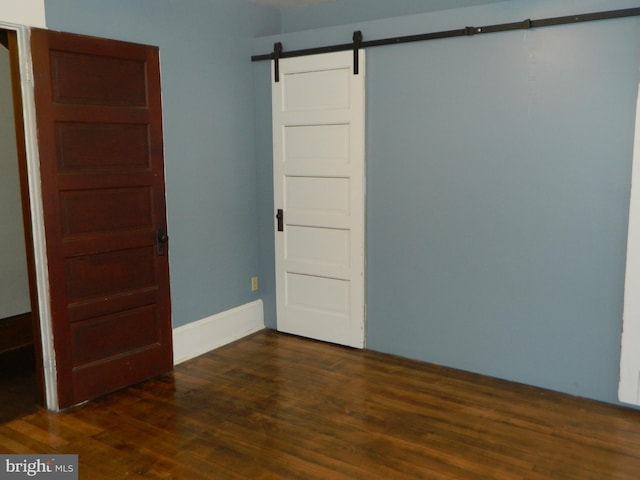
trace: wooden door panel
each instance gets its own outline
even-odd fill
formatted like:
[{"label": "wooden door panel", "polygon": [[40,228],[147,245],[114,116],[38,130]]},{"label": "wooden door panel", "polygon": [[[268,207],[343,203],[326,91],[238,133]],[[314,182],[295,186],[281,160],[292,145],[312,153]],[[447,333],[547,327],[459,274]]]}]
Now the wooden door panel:
[{"label": "wooden door panel", "polygon": [[76,235],[137,228],[143,229],[152,227],[152,201],[149,186],[136,187],[104,189],[97,190],[91,189],[68,192],[62,192],[61,201],[65,223],[63,227],[64,238]]},{"label": "wooden door panel", "polygon": [[96,297],[98,301],[103,301],[110,296],[133,292],[154,287],[157,283],[155,272],[155,247],[150,246],[141,248],[133,248],[71,257],[65,260],[65,265],[67,298],[70,304],[80,301],[90,301]]},{"label": "wooden door panel", "polygon": [[32,42],[39,146],[51,300],[52,322],[58,379],[59,407],[63,408],[166,372],[172,368],[172,355],[168,257],[157,249],[157,231],[166,227],[158,48],[36,29],[32,33]]},{"label": "wooden door panel", "polygon": [[93,123],[83,122],[79,123],[66,122],[56,124],[56,142],[58,149],[59,172],[70,172],[117,170],[124,168],[144,170],[150,168],[149,157],[149,134],[147,126],[143,124]]},{"label": "wooden door panel", "polygon": [[92,363],[110,359],[120,354],[122,349],[133,350],[144,349],[150,345],[159,344],[160,340],[157,335],[158,329],[158,322],[157,309],[152,305],[147,305],[135,309],[131,309],[111,315],[96,317],[87,321],[72,323],[73,363],[74,368]]},{"label": "wooden door panel", "polygon": [[152,224],[152,217],[151,213],[152,205],[150,193],[148,187],[144,187],[104,189],[98,191],[90,190],[71,192],[65,192],[60,196],[65,220],[63,231],[65,237],[88,233],[95,233],[136,228],[149,228]]},{"label": "wooden door panel", "polygon": [[136,292],[127,291],[126,295],[116,295],[110,296],[106,302],[100,301],[99,297],[94,299],[94,301],[83,301],[73,302],[68,305],[68,321],[72,323],[99,317],[110,314],[112,312],[122,312],[135,309],[143,306],[155,304],[157,296],[155,287],[154,288],[142,289]]},{"label": "wooden door panel", "polygon": [[111,106],[147,107],[147,88],[145,75],[146,67],[145,61],[140,59],[128,59],[96,55],[94,53],[86,54],[64,51],[51,51],[50,57],[51,63],[53,94],[53,101],[57,103],[66,103],[76,105],[88,104]]},{"label": "wooden door panel", "polygon": [[125,356],[114,356],[110,361],[96,362],[73,368],[74,381],[70,393],[75,399],[92,399],[104,394],[153,377],[166,372],[158,370],[157,365],[165,363],[165,356],[162,349],[150,347],[131,352]]}]

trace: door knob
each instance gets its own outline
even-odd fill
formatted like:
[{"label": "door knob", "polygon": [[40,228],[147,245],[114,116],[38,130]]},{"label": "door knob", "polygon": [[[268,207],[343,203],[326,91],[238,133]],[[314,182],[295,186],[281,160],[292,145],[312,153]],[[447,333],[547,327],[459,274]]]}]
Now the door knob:
[{"label": "door knob", "polygon": [[157,255],[166,255],[166,248],[168,241],[168,236],[166,232],[165,228],[161,227],[156,230],[156,249]]}]

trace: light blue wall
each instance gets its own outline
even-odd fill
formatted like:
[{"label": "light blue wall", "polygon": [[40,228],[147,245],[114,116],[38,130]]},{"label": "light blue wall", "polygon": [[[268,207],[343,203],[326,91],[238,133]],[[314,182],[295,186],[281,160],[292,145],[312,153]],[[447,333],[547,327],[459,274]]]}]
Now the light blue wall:
[{"label": "light blue wall", "polygon": [[160,46],[164,118],[165,158],[173,320],[174,326],[179,326],[254,300],[259,296],[250,291],[250,277],[258,273],[256,183],[253,74],[250,60],[252,40],[255,36],[275,33],[281,28],[278,10],[254,5],[242,0],[53,0],[46,0],[46,18],[49,28]]},{"label": "light blue wall", "polygon": [[293,32],[338,25],[348,24],[428,12],[500,2],[507,0],[399,0],[387,1],[381,0],[377,1],[365,0],[337,0],[339,1],[295,8],[287,8],[282,10],[282,33]]},{"label": "light blue wall", "polygon": [[[640,20],[634,18],[369,49],[367,53],[367,344],[368,348],[615,403],[620,346],[624,270],[635,108],[640,62]],[[362,29],[366,39],[638,6],[640,1],[580,0],[514,0],[495,4],[305,31],[255,40],[254,55],[271,51],[274,41],[282,41],[286,50],[349,42],[353,30]],[[255,64],[262,284],[268,325],[275,326],[273,294],[273,223],[268,62]],[[287,25],[291,31],[306,28],[306,22]],[[382,5],[382,0],[366,4]]]},{"label": "light blue wall", "polygon": [[[640,23],[636,18],[372,49],[368,51],[367,229],[367,341],[370,348],[615,403],[634,112],[640,60]],[[178,326],[259,298],[249,291],[249,278],[259,272],[267,325],[275,326],[273,267],[273,225],[269,64],[249,62],[253,37],[274,34],[281,28],[278,11],[235,0],[108,0],[45,0],[49,28],[159,45],[161,50],[172,293],[174,324]],[[514,0],[473,7],[378,20],[372,18],[406,14],[408,10],[388,10],[390,1],[367,0],[367,9],[347,11],[343,1],[331,5],[342,15],[337,26],[308,10],[316,27],[283,12],[283,29],[306,31],[256,39],[253,54],[270,51],[274,41],[283,41],[286,50],[350,41],[354,29],[362,29],[367,39],[584,12],[640,6],[639,0]]]}]

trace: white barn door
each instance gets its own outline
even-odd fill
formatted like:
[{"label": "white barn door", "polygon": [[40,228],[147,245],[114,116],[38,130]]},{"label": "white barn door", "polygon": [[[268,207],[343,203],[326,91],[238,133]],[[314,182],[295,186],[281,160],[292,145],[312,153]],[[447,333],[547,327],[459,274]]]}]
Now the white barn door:
[{"label": "white barn door", "polygon": [[365,53],[359,51],[359,74],[354,74],[354,52],[340,52],[279,60],[279,82],[272,78],[273,137],[274,159],[274,200],[277,216],[275,223],[277,325],[279,331],[358,348],[364,348],[364,169],[365,147]]}]

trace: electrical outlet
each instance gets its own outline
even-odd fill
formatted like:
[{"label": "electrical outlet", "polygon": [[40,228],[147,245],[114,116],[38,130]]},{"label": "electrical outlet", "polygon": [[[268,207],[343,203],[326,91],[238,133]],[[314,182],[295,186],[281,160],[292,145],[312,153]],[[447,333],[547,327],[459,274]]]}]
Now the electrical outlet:
[{"label": "electrical outlet", "polygon": [[257,276],[253,276],[252,278],[251,276],[251,291],[257,291],[258,289],[258,278]]}]

